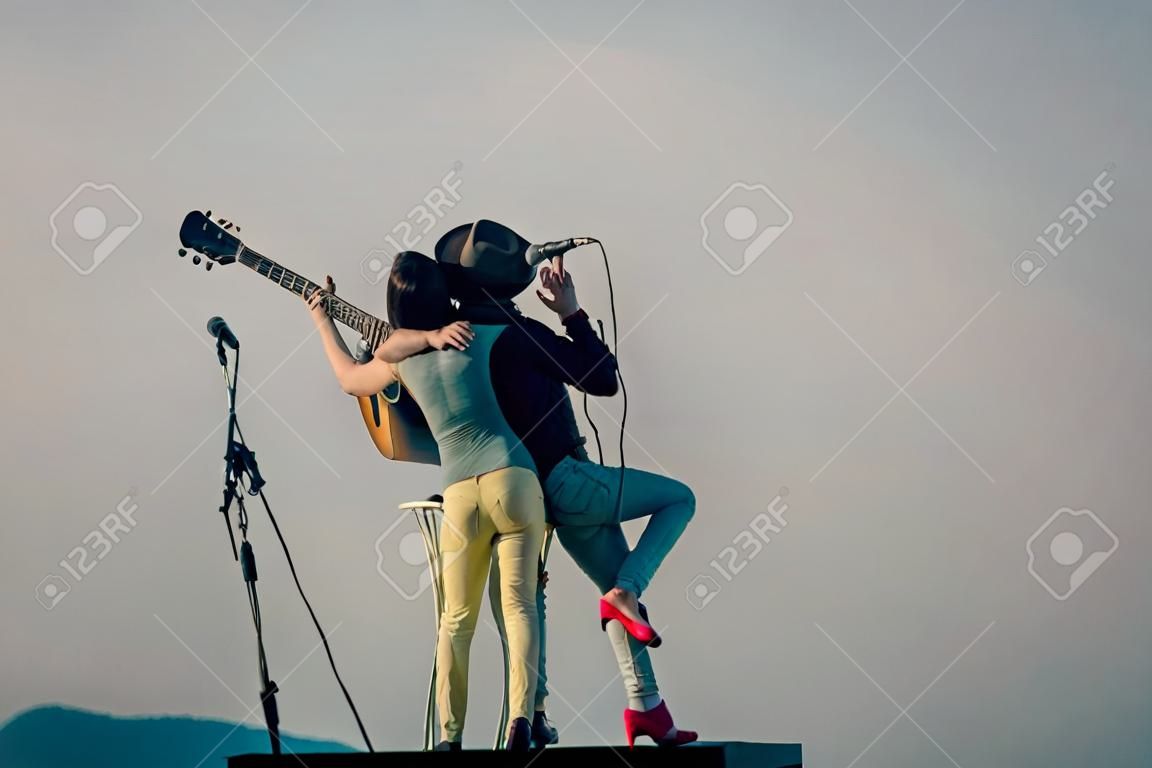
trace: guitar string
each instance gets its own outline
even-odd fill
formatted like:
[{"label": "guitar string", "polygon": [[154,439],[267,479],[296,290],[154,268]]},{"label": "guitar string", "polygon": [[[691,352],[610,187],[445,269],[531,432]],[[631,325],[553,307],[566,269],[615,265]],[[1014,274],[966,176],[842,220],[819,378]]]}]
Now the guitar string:
[{"label": "guitar string", "polygon": [[[329,313],[337,320],[361,334],[372,348],[379,344],[387,334],[390,327],[388,323],[354,306],[333,294],[327,302]],[[242,246],[237,258],[239,262],[294,293],[302,296],[311,288],[320,288],[320,286],[246,246]],[[284,283],[287,277],[291,278],[288,284]],[[301,282],[301,287],[297,288],[297,281]]]}]

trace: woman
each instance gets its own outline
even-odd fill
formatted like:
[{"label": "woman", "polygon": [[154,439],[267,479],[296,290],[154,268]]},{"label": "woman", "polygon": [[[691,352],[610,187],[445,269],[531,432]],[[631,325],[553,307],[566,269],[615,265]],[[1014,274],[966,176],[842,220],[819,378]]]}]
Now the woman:
[{"label": "woman", "polygon": [[[492,388],[489,370],[490,347],[507,326],[472,326],[452,322],[452,306],[440,267],[426,256],[404,251],[394,261],[388,285],[388,318],[396,330],[376,351],[373,360],[359,365],[351,356],[323,307],[323,290],[307,299],[331,365],[345,392],[355,395],[372,395],[400,378],[423,412],[438,443],[445,480],[441,556],[444,563],[444,605],[437,646],[437,696],[442,738],[436,749],[449,752],[460,749],[466,711],[469,651],[481,604],[483,589],[494,553],[499,561],[501,599],[510,655],[508,750],[527,751],[530,741],[539,639],[535,596],[538,559],[545,531],[544,500],[531,457],[503,419]],[[401,360],[394,368],[386,359]]]}]

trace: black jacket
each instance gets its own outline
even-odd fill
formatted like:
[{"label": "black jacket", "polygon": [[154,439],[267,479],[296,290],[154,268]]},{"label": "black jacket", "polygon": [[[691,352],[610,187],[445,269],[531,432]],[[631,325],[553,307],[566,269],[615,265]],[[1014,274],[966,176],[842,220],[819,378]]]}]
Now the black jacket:
[{"label": "black jacket", "polygon": [[558,335],[542,323],[519,314],[504,318],[511,326],[495,341],[490,358],[492,382],[499,406],[514,433],[522,440],[537,466],[538,474],[542,483],[559,461],[585,442],[577,426],[567,386],[573,386],[593,396],[613,396],[618,388],[616,359],[594,331],[586,314],[582,310],[563,321],[568,337]]}]

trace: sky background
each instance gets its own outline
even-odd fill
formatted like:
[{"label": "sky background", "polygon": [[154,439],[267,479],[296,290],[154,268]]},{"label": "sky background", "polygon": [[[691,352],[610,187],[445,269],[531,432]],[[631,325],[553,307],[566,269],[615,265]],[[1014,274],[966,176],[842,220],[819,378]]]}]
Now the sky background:
[{"label": "sky background", "polygon": [[[369,255],[454,168],[460,200],[415,248],[427,252],[447,228],[480,217],[499,219],[535,242],[590,233],[606,243],[616,292],[621,366],[631,396],[624,447],[628,464],[680,477],[697,492],[698,514],[644,598],[667,638],[654,663],[676,721],[710,740],[802,741],[809,766],[1137,766],[1152,762],[1152,521],[1148,239],[1152,7],[1138,2],[887,0],[760,2],[339,2],[7,2],[0,11],[1,229],[8,273],[0,315],[9,336],[4,392],[0,719],[48,701],[117,713],[180,713],[240,720],[258,700],[254,633],[219,513],[224,388],[203,324],[219,313],[244,342],[240,418],[302,579],[377,748],[418,749],[433,638],[430,594],[406,601],[378,572],[377,553],[413,529],[395,505],[438,491],[438,469],[383,461],[367,438],[354,401],[339,391],[301,301],[236,265],[207,273],[175,255],[183,214],[207,208],[236,220],[251,246],[317,281],[332,273],[340,294],[368,311],[385,313]],[[565,745],[622,743],[623,690],[595,617],[595,591],[558,546],[550,559],[551,712]],[[269,659],[287,731],[360,743],[262,508],[251,507]],[[490,745],[497,714],[498,644],[483,622],[476,638],[468,743]],[[1112,199],[1056,257],[1035,242],[1103,174]],[[587,248],[568,259],[584,307],[609,322],[608,290],[598,252]],[[90,532],[119,507],[137,521],[102,558]],[[757,549],[749,534],[783,488],[786,526]],[[620,397],[589,405],[615,463]],[[763,226],[791,223],[743,270],[733,259]],[[78,582],[59,565],[78,546],[97,564]],[[1104,562],[1069,595],[1067,576],[1096,551]],[[1031,248],[1047,261],[1026,286],[1016,257]],[[96,265],[92,249],[119,225],[127,235]],[[735,239],[701,217],[729,212]],[[43,579],[64,579],[50,610]],[[547,321],[548,313],[527,293],[524,310]]]}]

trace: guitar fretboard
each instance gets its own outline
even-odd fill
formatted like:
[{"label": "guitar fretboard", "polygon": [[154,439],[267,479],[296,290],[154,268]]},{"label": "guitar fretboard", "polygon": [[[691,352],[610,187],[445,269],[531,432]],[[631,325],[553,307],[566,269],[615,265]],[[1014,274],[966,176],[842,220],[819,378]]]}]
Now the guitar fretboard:
[{"label": "guitar fretboard", "polygon": [[[392,328],[387,322],[368,313],[335,296],[328,296],[325,302],[328,313],[335,320],[360,333],[368,343],[369,349],[373,349],[391,333]],[[237,256],[237,261],[296,295],[305,296],[322,287],[272,260],[243,245]]]}]

